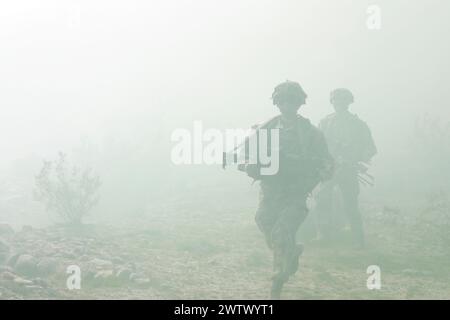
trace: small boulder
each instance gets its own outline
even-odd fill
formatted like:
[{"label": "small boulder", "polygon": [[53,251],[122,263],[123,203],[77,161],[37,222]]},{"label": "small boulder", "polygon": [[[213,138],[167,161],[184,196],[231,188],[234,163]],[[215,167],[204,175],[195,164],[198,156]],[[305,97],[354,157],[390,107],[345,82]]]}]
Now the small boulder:
[{"label": "small boulder", "polygon": [[33,281],[33,283],[43,288],[45,288],[49,287],[49,285],[47,281],[41,278],[34,278]]},{"label": "small boulder", "polygon": [[13,268],[9,267],[11,266],[4,265],[0,265],[0,273],[5,272],[3,271],[12,272],[14,271]]},{"label": "small boulder", "polygon": [[111,261],[95,258],[91,260],[90,259],[89,264],[98,269],[112,268],[113,264]]},{"label": "small boulder", "polygon": [[93,283],[97,285],[105,285],[107,286],[116,282],[116,280],[114,276],[114,271],[112,270],[101,270],[96,273],[93,280]]},{"label": "small boulder", "polygon": [[134,282],[138,287],[142,288],[146,288],[150,287],[151,281],[150,283],[150,279],[146,278],[136,278],[135,280],[134,278]]},{"label": "small boulder", "polygon": [[13,281],[15,282],[13,283],[24,285],[33,285],[33,281],[19,277],[15,277]]},{"label": "small boulder", "polygon": [[136,273],[131,273],[129,276],[129,280],[132,281],[134,281],[139,278],[139,275]]},{"label": "small boulder", "polygon": [[14,269],[20,274],[30,276],[36,275],[38,272],[37,264],[37,260],[31,255],[27,254],[23,254],[18,257],[18,258],[15,264]]},{"label": "small boulder", "polygon": [[17,275],[10,271],[5,270],[0,273],[0,279],[2,280],[13,281],[17,276]]},{"label": "small boulder", "polygon": [[104,279],[113,277],[114,273],[113,270],[100,270],[102,271],[98,271],[95,275],[94,278],[99,279],[101,278]]},{"label": "small boulder", "polygon": [[116,273],[116,277],[121,281],[126,281],[130,280],[130,276],[132,273],[133,272],[129,269],[125,268],[120,268]]},{"label": "small boulder", "polygon": [[49,257],[45,257],[40,260],[37,264],[37,269],[39,274],[44,275],[48,275],[53,273],[57,271],[60,266],[59,262],[57,259]]}]

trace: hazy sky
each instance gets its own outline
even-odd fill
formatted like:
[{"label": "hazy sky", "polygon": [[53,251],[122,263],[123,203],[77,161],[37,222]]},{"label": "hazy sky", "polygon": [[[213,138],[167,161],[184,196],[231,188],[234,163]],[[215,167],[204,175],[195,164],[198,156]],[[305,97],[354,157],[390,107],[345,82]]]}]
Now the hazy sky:
[{"label": "hazy sky", "polygon": [[[274,86],[285,79],[300,81],[309,97],[303,113],[315,122],[331,111],[328,100],[330,90],[338,86],[346,86],[354,92],[356,102],[353,110],[370,123],[379,143],[387,143],[398,132],[406,131],[416,115],[426,111],[440,115],[442,119],[450,119],[448,106],[450,71],[449,18],[450,3],[445,0],[386,1],[285,0],[221,0],[83,1],[17,0],[0,3],[0,109],[0,145],[4,162],[33,152],[42,153],[50,152],[76,142],[82,134],[100,140],[104,134],[122,134],[158,123],[163,119],[172,126],[190,126],[193,119],[205,120],[206,125],[220,127],[246,127],[273,114],[275,110],[269,99]],[[382,11],[381,31],[370,31],[366,26],[368,4],[378,4]]]}]

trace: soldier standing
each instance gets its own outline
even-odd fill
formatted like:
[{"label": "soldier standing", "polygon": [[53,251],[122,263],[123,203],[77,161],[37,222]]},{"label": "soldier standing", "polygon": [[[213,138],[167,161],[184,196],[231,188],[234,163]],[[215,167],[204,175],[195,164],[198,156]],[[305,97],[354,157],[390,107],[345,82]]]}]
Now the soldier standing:
[{"label": "soldier standing", "polygon": [[279,299],[283,285],[298,269],[299,258],[303,250],[303,246],[295,241],[296,232],[307,215],[306,199],[314,188],[322,180],[332,176],[332,159],[328,151],[324,136],[310,121],[297,113],[299,109],[305,102],[307,96],[299,84],[292,81],[287,81],[277,86],[272,95],[273,104],[277,106],[281,114],[255,129],[257,131],[263,129],[279,129],[279,149],[271,152],[279,152],[279,169],[276,174],[263,176],[255,174],[254,165],[248,165],[244,167],[248,175],[260,181],[260,200],[255,219],[256,223],[262,232],[269,247],[273,252],[274,272],[272,279],[271,299]]},{"label": "soldier standing", "polygon": [[316,209],[318,220],[319,230],[324,239],[330,240],[335,232],[336,224],[333,218],[333,192],[336,186],[341,192],[343,207],[350,223],[353,239],[356,246],[363,247],[365,242],[362,217],[358,208],[359,182],[369,183],[360,174],[366,174],[367,166],[372,158],[377,152],[369,127],[356,115],[349,112],[349,107],[354,101],[353,95],[348,89],[338,88],[331,92],[330,101],[336,111],[332,114],[327,116],[319,123],[319,128],[324,134],[331,154],[335,161],[335,172],[333,178],[322,184],[316,199]]}]

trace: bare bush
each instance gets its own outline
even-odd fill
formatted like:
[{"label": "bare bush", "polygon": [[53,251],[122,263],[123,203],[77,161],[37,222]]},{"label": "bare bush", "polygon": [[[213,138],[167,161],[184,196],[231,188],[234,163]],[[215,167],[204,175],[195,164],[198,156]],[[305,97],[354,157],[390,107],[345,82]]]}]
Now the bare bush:
[{"label": "bare bush", "polygon": [[82,220],[98,202],[100,197],[98,193],[101,183],[98,175],[93,175],[89,167],[81,170],[75,166],[69,168],[65,154],[59,153],[57,161],[45,161],[40,172],[35,178],[35,199],[46,204],[48,210],[56,212],[66,223],[77,225],[82,224]]}]

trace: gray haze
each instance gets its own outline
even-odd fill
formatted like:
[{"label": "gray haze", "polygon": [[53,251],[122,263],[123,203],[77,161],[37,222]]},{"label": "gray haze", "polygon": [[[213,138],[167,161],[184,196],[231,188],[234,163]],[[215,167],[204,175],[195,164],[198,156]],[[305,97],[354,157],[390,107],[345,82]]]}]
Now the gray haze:
[{"label": "gray haze", "polygon": [[[92,167],[102,179],[101,199],[88,221],[93,223],[132,224],[171,208],[175,200],[189,207],[188,212],[204,209],[213,201],[216,206],[248,211],[240,215],[246,221],[252,218],[257,191],[246,177],[232,168],[223,171],[219,166],[174,166],[170,158],[172,131],[178,127],[192,130],[193,120],[201,120],[206,128],[247,128],[278,113],[270,99],[274,86],[288,79],[298,81],[309,96],[300,113],[316,124],[333,110],[329,100],[329,92],[336,87],[349,87],[356,99],[350,110],[368,123],[379,150],[369,171],[376,177],[376,188],[363,188],[362,198],[367,207],[408,206],[422,202],[430,192],[450,189],[450,146],[432,145],[417,139],[417,125],[426,117],[449,134],[450,126],[450,81],[449,2],[445,0],[359,0],[250,0],[246,1],[174,0],[93,0],[18,0],[0,3],[0,160],[0,222],[11,224],[17,230],[23,225],[46,226],[59,220],[33,199],[34,183],[43,161],[55,159],[59,151],[67,153],[71,162]],[[382,11],[381,30],[368,30],[366,8],[372,4],[378,4]],[[444,145],[450,140],[450,136],[441,140]]]},{"label": "gray haze", "polygon": [[178,127],[192,128],[192,120],[202,120],[206,126],[218,128],[245,128],[273,114],[275,110],[269,98],[275,84],[286,79],[294,79],[303,85],[309,97],[301,112],[315,122],[332,111],[328,101],[329,90],[342,85],[351,88],[357,98],[352,110],[370,123],[381,152],[374,167],[377,171],[395,156],[399,156],[417,117],[427,113],[448,121],[449,45],[446,40],[450,25],[447,14],[450,7],[447,1],[377,1],[382,9],[382,29],[376,32],[366,28],[366,8],[371,1],[58,1],[30,1],[1,4],[1,110],[0,126],[3,173],[16,160],[29,157],[51,157],[59,150],[70,151],[83,137],[101,145],[110,137],[153,147],[155,142],[146,139],[145,134],[164,126],[166,131],[158,142],[169,143],[171,129]]}]

